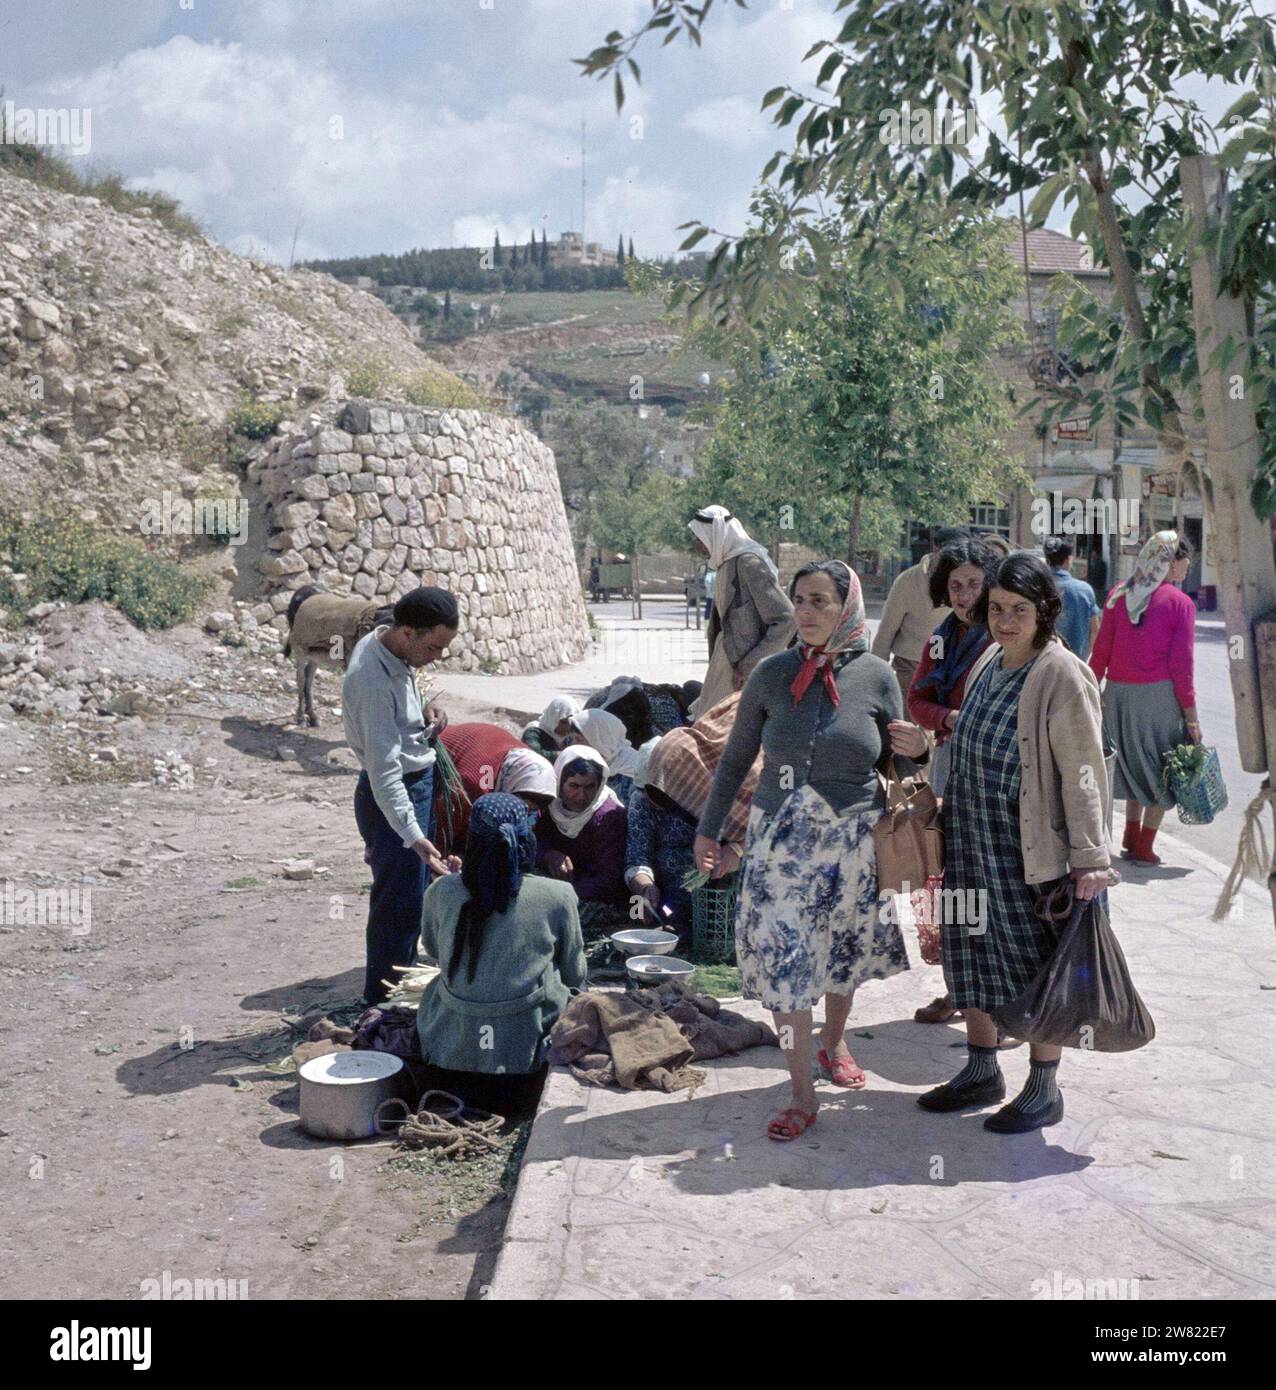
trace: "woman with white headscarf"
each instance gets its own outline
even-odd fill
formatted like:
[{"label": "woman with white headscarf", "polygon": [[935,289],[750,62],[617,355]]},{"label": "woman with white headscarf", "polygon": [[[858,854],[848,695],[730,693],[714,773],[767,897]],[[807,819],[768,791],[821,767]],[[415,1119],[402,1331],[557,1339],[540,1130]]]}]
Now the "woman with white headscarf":
[{"label": "woman with white headscarf", "polygon": [[569,722],[580,741],[598,752],[606,763],[608,785],[626,809],[633,791],[633,776],[638,763],[638,750],[629,742],[623,722],[616,716],[602,709],[586,709],[571,717]]},{"label": "woman with white headscarf", "polygon": [[1193,665],[1196,609],[1192,599],[1179,588],[1191,563],[1192,544],[1172,529],[1154,534],[1141,550],[1133,575],[1109,593],[1089,665],[1103,686],[1104,743],[1117,749],[1112,791],[1113,799],[1126,799],[1126,820],[1121,854],[1136,863],[1159,864],[1152,847],[1159,826],[1174,797],[1161,786],[1162,755],[1182,742],[1200,743],[1202,735],[1195,704]]},{"label": "woman with white headscarf", "polygon": [[572,744],[560,753],[553,770],[558,784],[557,794],[536,824],[538,872],[569,881],[577,891],[582,927],[588,930],[629,925],[623,876],[627,825],[626,811],[606,781],[607,765],[601,753],[586,744]]},{"label": "woman with white headscarf", "polygon": [[691,711],[697,717],[743,686],[746,679],[763,658],[784,649],[794,634],[793,605],[779,584],[778,572],[764,546],[750,539],[742,524],[724,507],[715,505],[704,508],[688,523],[698,553],[707,557],[709,567],[715,572],[714,600],[707,633],[710,659],[702,693]]},{"label": "woman with white headscarf", "polygon": [[552,763],[571,737],[570,718],[581,711],[581,704],[572,697],[564,695],[552,699],[535,722],[528,725],[522,732],[522,742]]}]

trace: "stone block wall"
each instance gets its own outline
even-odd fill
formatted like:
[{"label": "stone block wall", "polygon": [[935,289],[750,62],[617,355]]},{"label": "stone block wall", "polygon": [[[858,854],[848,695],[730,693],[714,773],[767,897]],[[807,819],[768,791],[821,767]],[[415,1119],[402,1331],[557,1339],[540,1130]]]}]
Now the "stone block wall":
[{"label": "stone block wall", "polygon": [[284,437],[248,471],[266,506],[268,533],[257,567],[265,578],[276,626],[295,588],[312,582],[329,591],[355,593],[390,603],[418,584],[439,585],[457,594],[462,623],[447,666],[453,669],[487,669],[512,674],[544,670],[581,659],[589,643],[587,621],[553,454],[539,439],[513,420],[472,410],[427,409],[354,399],[336,413],[335,421],[318,421],[305,433]]}]

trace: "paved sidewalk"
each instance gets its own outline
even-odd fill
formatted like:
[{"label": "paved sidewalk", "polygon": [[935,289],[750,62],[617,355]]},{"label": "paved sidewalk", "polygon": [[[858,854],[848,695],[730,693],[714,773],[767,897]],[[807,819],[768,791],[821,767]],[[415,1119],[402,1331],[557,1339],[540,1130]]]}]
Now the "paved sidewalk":
[{"label": "paved sidewalk", "polygon": [[[853,1051],[870,1078],[867,1090],[853,1094],[822,1084],[820,1122],[802,1139],[784,1146],[764,1138],[765,1119],[786,1101],[779,1051],[764,1048],[708,1065],[709,1080],[694,1096],[611,1092],[580,1084],[565,1070],[552,1071],[527,1151],[491,1296],[502,1298],[1072,1298],[1087,1296],[1159,1298],[1270,1298],[1276,1291],[1276,1145],[1271,1118],[1276,1089],[1276,943],[1267,893],[1252,884],[1227,924],[1208,921],[1226,868],[1193,850],[1189,831],[1171,824],[1157,843],[1166,862],[1160,869],[1121,867],[1126,880],[1110,894],[1114,920],[1134,976],[1160,1030],[1152,1046],[1124,1056],[1067,1052],[1060,1068],[1068,1115],[1059,1126],[1030,1136],[1000,1137],[983,1130],[980,1115],[931,1116],[914,1105],[914,1096],[956,1072],[963,1060],[961,1028],[915,1024],[912,1011],[943,989],[939,969],[923,966],[861,990],[851,1020]],[[1012,1095],[1027,1073],[1027,1050],[1001,1054]]]},{"label": "paved sidewalk", "polygon": [[709,659],[705,628],[683,627],[684,604],[680,598],[661,597],[644,599],[644,620],[630,619],[628,601],[589,606],[599,618],[599,631],[584,662],[530,675],[492,676],[470,673],[433,672],[435,688],[442,694],[453,694],[486,703],[516,718],[533,719],[556,695],[569,694],[582,701],[620,674],[634,674],[651,683],[678,683],[703,679]]}]

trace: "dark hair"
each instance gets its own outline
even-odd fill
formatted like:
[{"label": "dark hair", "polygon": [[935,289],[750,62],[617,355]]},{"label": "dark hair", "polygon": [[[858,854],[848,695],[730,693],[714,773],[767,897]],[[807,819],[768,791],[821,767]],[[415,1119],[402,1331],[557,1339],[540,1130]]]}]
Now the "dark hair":
[{"label": "dark hair", "polygon": [[929,577],[929,593],[933,607],[949,607],[948,582],[953,571],[966,564],[976,565],[985,572],[985,590],[997,565],[997,556],[978,539],[968,536],[947,545],[942,549]]},{"label": "dark hair", "polygon": [[1053,567],[1059,567],[1076,553],[1072,543],[1064,537],[1051,536],[1046,539],[1043,546],[1046,562]]},{"label": "dark hair", "polygon": [[941,527],[934,530],[932,537],[932,548],[937,550],[964,539],[969,539],[972,534],[968,526],[954,526],[950,527]]},{"label": "dark hair", "polygon": [[797,584],[802,579],[817,574],[825,574],[830,577],[843,604],[848,596],[850,584],[848,568],[843,562],[832,560],[810,561],[801,567],[795,574],[789,587],[789,597],[791,601],[795,596]]},{"label": "dark hair", "polygon": [[987,624],[990,588],[998,587],[1030,600],[1036,607],[1037,625],[1033,640],[1033,648],[1042,649],[1053,636],[1056,620],[1063,606],[1055,579],[1043,560],[1029,554],[1016,554],[1001,561],[971,611],[972,620],[981,624]]},{"label": "dark hair", "polygon": [[1010,553],[1011,548],[1009,543],[998,531],[986,529],[973,532],[974,537],[990,548],[997,557],[1004,558]]},{"label": "dark hair", "polygon": [[606,776],[605,770],[592,760],[582,757],[576,757],[566,764],[559,778],[559,786],[560,794],[563,782],[568,778],[574,776],[586,775],[604,780]]},{"label": "dark hair", "polygon": [[409,627],[419,631],[427,631],[439,626],[454,629],[459,627],[459,609],[455,596],[444,589],[430,586],[420,586],[403,595],[394,606],[393,617],[396,625]]}]

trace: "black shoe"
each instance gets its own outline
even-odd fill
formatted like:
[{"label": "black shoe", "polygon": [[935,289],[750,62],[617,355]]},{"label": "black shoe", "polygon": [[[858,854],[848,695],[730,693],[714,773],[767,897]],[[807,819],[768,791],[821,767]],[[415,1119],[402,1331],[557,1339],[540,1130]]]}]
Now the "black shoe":
[{"label": "black shoe", "polygon": [[954,1087],[951,1083],[945,1083],[918,1097],[917,1104],[928,1111],[947,1112],[984,1106],[1004,1100],[1006,1092],[1004,1075],[999,1072],[993,1080]]},{"label": "black shoe", "polygon": [[1014,1134],[1030,1132],[1059,1123],[1064,1116],[1064,1104],[1061,1092],[1055,1102],[1046,1109],[1034,1112],[1026,1112],[1009,1105],[1005,1106],[995,1114],[986,1118],[983,1123],[985,1128],[993,1132],[1004,1134]]}]

